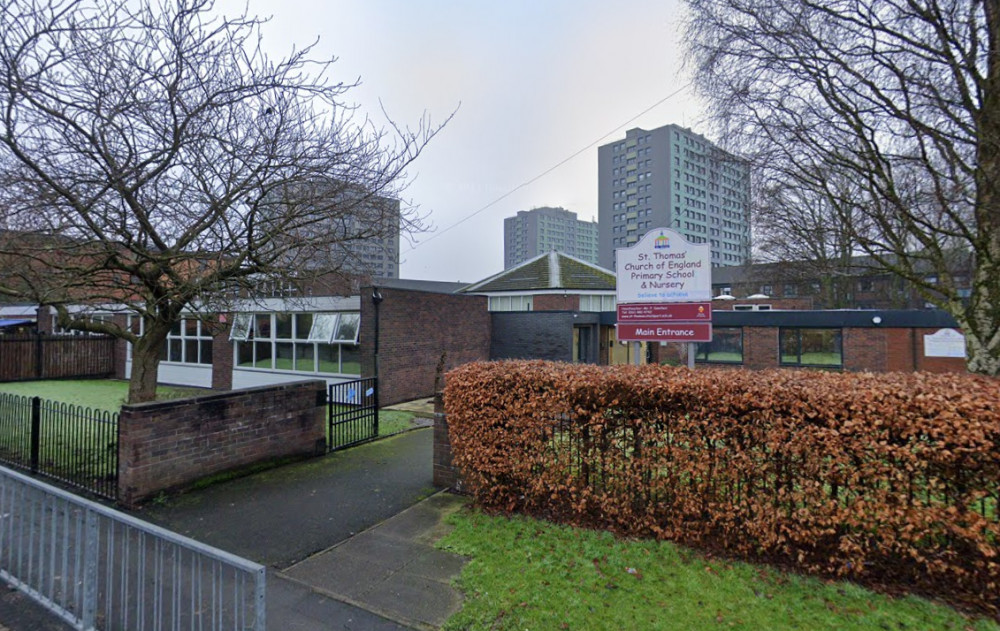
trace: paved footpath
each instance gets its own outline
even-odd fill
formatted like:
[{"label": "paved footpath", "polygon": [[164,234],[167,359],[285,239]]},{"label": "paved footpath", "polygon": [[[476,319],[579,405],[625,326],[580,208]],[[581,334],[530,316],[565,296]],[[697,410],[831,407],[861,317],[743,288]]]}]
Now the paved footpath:
[{"label": "paved footpath", "polygon": [[443,517],[465,503],[461,498],[436,492],[432,485],[432,429],[424,428],[300,463],[215,485],[171,499],[164,506],[152,504],[137,512],[137,516],[195,539],[268,566],[267,628],[284,631],[340,629],[366,631],[436,628],[461,605],[461,598],[449,585],[465,561],[461,557],[435,550],[432,542],[444,533]]},{"label": "paved footpath", "polygon": [[[267,566],[267,628],[276,631],[352,630],[371,631],[431,630],[440,626],[461,604],[461,597],[450,585],[466,560],[434,548],[432,543],[445,532],[444,516],[466,504],[464,498],[437,492],[432,485],[432,429],[424,428],[318,458],[225,482],[169,499],[164,504],[150,503],[133,515]],[[0,631],[61,631],[70,628],[20,595],[0,586]]]},{"label": "paved footpath", "polygon": [[71,631],[72,627],[64,622],[54,614],[46,610],[23,593],[10,588],[6,583],[0,582],[0,631]]}]

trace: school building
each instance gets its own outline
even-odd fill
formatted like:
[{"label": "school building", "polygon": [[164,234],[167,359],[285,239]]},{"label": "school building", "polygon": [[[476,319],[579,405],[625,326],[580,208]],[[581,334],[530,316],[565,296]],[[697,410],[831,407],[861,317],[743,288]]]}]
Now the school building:
[{"label": "school building", "polygon": [[[637,345],[616,340],[615,277],[611,271],[564,254],[550,251],[472,285],[399,279],[383,279],[354,295],[264,299],[246,303],[230,313],[191,314],[176,325],[168,337],[159,368],[159,382],[218,389],[233,389],[319,378],[333,384],[375,374],[380,377],[380,402],[385,405],[431,395],[441,387],[444,373],[458,365],[475,360],[536,359],[601,364],[686,362],[687,345],[648,343]],[[964,340],[951,317],[939,310],[810,310],[794,300],[747,299],[713,301],[713,342],[696,346],[696,364],[748,369],[791,368],[860,371],[964,371]],[[8,307],[4,315],[21,325],[33,314],[38,332],[59,334],[50,308]],[[126,378],[131,368],[130,347],[123,341],[115,345],[116,376]],[[120,307],[79,307],[95,318],[128,318]]]}]

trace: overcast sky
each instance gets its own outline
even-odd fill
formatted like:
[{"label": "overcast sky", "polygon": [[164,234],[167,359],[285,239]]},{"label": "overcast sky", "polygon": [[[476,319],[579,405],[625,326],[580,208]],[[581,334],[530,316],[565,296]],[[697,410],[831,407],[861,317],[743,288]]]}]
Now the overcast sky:
[{"label": "overcast sky", "polygon": [[[307,44],[319,37],[316,56],[338,56],[332,77],[339,81],[363,83],[346,97],[378,121],[381,105],[399,123],[415,125],[426,112],[433,122],[441,122],[457,108],[454,118],[416,161],[409,175],[414,179],[405,194],[427,217],[433,230],[402,239],[400,272],[403,278],[473,282],[503,270],[503,218],[537,206],[563,206],[587,220],[597,218],[597,145],[609,142],[631,127],[652,128],[675,122],[705,134],[709,131],[682,70],[681,1],[591,0],[418,1],[414,0],[249,0],[249,13],[273,17],[264,28],[264,46],[273,56],[286,54],[291,44]],[[217,6],[225,12],[244,5],[242,0],[225,0]],[[530,184],[522,186],[578,152],[577,156]]]}]

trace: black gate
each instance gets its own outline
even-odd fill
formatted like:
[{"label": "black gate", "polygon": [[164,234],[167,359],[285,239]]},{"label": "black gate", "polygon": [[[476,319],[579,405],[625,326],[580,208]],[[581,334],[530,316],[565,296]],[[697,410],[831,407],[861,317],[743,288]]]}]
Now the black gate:
[{"label": "black gate", "polygon": [[375,439],[378,435],[378,385],[377,378],[372,377],[328,385],[328,403],[329,417],[327,441],[327,451],[333,451]]}]

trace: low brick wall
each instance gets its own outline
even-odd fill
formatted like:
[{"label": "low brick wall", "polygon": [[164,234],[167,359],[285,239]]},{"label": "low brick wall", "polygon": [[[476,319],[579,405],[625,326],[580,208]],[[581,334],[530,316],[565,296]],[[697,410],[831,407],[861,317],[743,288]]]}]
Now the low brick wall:
[{"label": "low brick wall", "polygon": [[435,403],[433,447],[433,482],[434,486],[462,492],[464,487],[462,477],[452,462],[452,454],[446,414],[444,412],[443,398],[439,392],[435,398]]},{"label": "low brick wall", "polygon": [[120,414],[119,463],[119,501],[130,506],[161,491],[181,488],[207,476],[285,457],[306,457],[325,453],[326,387],[324,381],[314,380],[228,392],[172,401],[123,406]]}]

